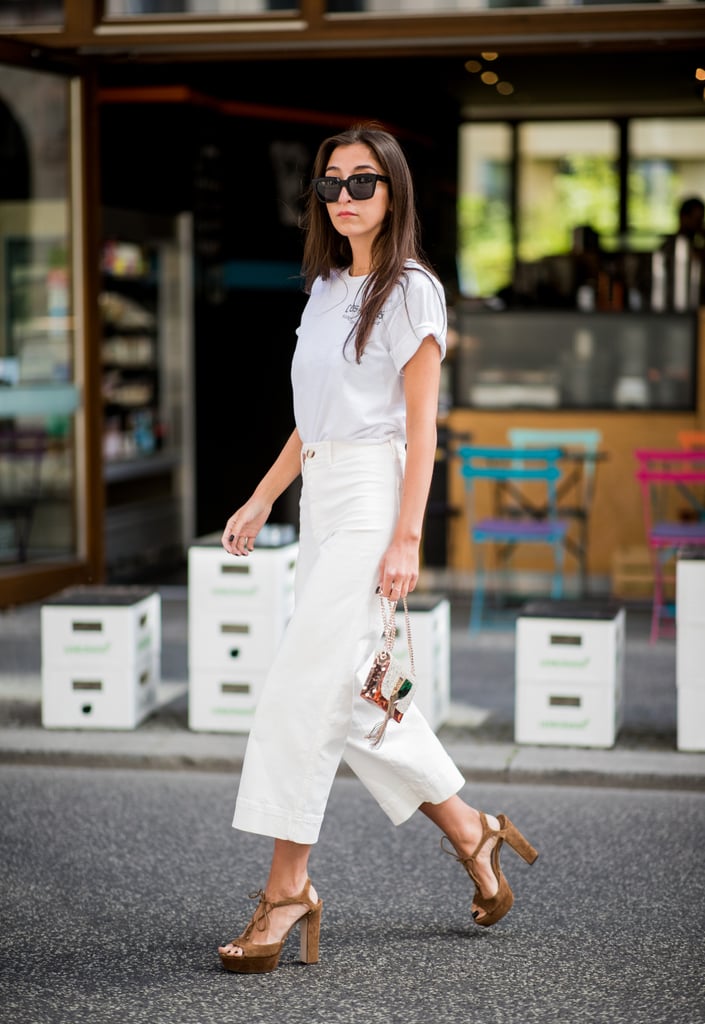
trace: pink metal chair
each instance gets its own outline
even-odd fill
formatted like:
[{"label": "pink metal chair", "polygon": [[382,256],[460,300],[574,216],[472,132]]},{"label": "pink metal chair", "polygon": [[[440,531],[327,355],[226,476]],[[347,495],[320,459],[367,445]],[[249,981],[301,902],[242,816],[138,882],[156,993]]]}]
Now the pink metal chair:
[{"label": "pink metal chair", "polygon": [[668,564],[684,554],[705,555],[705,502],[702,496],[702,486],[705,482],[705,450],[640,449],[635,451],[637,466],[636,476],[640,484],[646,537],[651,553],[654,580],[650,640],[654,643],[663,632],[667,619],[673,620],[673,614],[664,598],[665,571]]}]

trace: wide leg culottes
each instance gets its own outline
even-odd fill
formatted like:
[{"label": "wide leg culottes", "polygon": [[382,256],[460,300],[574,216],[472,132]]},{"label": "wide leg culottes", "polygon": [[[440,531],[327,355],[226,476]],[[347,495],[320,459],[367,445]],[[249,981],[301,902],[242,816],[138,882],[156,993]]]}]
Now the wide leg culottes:
[{"label": "wide leg culottes", "polygon": [[391,538],[397,520],[405,452],[400,442],[368,443],[326,442],[303,445],[299,543],[295,581],[295,608],[263,686],[248,739],[232,827],[307,845],[317,841],[332,783],[342,758],[352,769],[395,825],[407,820],[422,802],[440,803],[459,791],[465,780],[418,708],[413,704],[400,723],[390,722],[382,746],[372,749],[366,735],[381,719],[382,711],[359,696],[363,667],[381,638],[381,612],[377,595],[379,562]]}]

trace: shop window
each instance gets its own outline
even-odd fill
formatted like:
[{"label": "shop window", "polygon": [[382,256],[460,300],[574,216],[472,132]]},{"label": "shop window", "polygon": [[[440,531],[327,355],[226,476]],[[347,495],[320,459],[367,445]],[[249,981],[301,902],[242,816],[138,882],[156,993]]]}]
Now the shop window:
[{"label": "shop window", "polygon": [[[550,274],[560,278],[562,261],[570,263],[570,254],[583,236],[588,234],[605,251],[615,250],[619,243],[619,135],[617,125],[609,121],[525,122],[516,128],[516,161],[514,157],[513,127],[505,123],[467,124],[460,128],[459,204],[458,211],[459,246],[458,261],[461,294],[484,297],[504,294],[507,287],[517,284],[517,271],[522,279],[541,263],[543,274],[550,262]],[[515,224],[512,210],[513,174],[516,178],[516,203]]]},{"label": "shop window", "polygon": [[76,418],[79,407],[75,352],[77,331],[72,305],[70,176],[68,172],[70,83],[61,76],[6,66],[0,67],[0,149],[4,171],[0,176],[0,492],[0,566],[75,556],[78,550],[76,492]]},{"label": "shop window", "polygon": [[462,126],[460,133],[459,162],[459,206],[458,210],[459,248],[458,270],[461,292],[467,296],[483,296],[495,294],[508,284],[512,275],[511,189],[512,137],[510,127],[504,124],[475,124]]},{"label": "shop window", "polygon": [[702,119],[684,118],[633,119],[629,126],[629,149],[628,206],[629,242],[632,249],[651,251],[659,246],[665,235],[676,231],[678,222],[678,207],[683,200],[692,196],[705,197],[705,123]]},{"label": "shop window", "polygon": [[[677,229],[680,205],[685,199],[705,196],[705,123],[699,118],[636,118],[628,121],[623,139],[616,121],[563,121],[525,122],[515,127],[505,123],[467,124],[460,128],[458,231],[459,240],[458,261],[461,294],[469,298],[494,298],[498,308],[568,307],[589,311],[664,309],[684,310],[698,304],[698,279],[694,272],[687,297],[674,283],[673,268],[666,267],[662,294],[651,257]],[[693,243],[701,249],[705,243],[700,231]],[[620,190],[621,180],[629,182],[625,195]]]},{"label": "shop window", "polygon": [[518,255],[520,260],[529,262],[572,251],[574,229],[588,227],[598,234],[602,249],[615,248],[619,226],[619,179],[618,168],[619,142],[617,125],[607,121],[557,121],[548,123],[526,122],[518,129]]}]

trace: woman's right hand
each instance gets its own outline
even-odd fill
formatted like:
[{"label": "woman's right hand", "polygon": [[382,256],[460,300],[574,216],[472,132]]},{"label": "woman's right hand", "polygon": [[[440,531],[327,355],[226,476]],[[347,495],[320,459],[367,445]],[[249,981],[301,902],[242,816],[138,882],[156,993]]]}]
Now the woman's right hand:
[{"label": "woman's right hand", "polygon": [[227,552],[236,555],[247,555],[254,548],[255,538],[271,513],[272,506],[252,497],[228,519],[220,541]]}]

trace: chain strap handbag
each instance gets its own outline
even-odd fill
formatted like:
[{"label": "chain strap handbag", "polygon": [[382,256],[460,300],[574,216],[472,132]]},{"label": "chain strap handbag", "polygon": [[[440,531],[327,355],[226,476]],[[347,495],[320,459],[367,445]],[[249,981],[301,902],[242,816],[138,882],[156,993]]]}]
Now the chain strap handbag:
[{"label": "chain strap handbag", "polygon": [[380,746],[384,738],[388,722],[392,719],[399,724],[410,706],[416,691],[416,680],[410,623],[406,598],[403,598],[407,644],[410,670],[392,656],[397,635],[396,614],[397,602],[388,600],[380,594],[380,603],[383,626],[383,647],[375,652],[360,695],[365,699],[379,706],[384,712],[384,718],[367,735],[373,748]]}]

